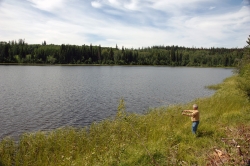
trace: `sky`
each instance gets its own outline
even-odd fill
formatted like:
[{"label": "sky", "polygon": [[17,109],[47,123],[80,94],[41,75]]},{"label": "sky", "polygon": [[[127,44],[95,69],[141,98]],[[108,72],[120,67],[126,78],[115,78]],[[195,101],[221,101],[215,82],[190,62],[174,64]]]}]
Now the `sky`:
[{"label": "sky", "polygon": [[246,41],[250,34],[250,0],[0,0],[0,41],[9,41],[23,39],[29,44],[41,44],[45,40],[47,44],[94,45],[100,45],[103,47],[116,47],[135,48],[149,47],[157,45],[166,46],[178,45],[178,46],[206,48],[212,47],[241,48],[247,45]]}]

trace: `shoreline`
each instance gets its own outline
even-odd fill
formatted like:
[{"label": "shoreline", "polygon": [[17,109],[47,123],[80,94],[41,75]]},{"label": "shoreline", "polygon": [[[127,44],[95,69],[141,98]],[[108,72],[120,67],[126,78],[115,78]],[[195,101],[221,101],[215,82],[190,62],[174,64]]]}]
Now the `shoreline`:
[{"label": "shoreline", "polygon": [[221,66],[177,66],[161,65],[120,65],[100,64],[45,64],[29,63],[0,63],[0,66],[116,66],[133,67],[171,67],[175,68],[179,67],[183,67],[200,68],[222,68],[231,69],[235,69],[236,67],[231,66],[227,67]]}]

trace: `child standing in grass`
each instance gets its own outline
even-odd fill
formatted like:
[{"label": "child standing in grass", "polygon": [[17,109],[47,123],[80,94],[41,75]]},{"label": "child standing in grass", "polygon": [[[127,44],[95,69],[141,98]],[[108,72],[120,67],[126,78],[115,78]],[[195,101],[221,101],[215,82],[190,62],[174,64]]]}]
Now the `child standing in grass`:
[{"label": "child standing in grass", "polygon": [[195,134],[196,134],[199,123],[199,116],[198,105],[196,104],[193,105],[193,110],[184,110],[182,113],[182,115],[185,115],[191,117],[192,125],[192,133]]}]

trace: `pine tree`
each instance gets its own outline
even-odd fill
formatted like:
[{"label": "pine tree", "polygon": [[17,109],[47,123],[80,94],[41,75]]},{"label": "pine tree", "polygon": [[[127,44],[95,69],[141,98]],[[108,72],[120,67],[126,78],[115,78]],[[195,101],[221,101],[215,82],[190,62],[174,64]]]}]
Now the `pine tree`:
[{"label": "pine tree", "polygon": [[245,41],[249,44],[247,45],[250,45],[250,34],[248,40],[249,41]]}]

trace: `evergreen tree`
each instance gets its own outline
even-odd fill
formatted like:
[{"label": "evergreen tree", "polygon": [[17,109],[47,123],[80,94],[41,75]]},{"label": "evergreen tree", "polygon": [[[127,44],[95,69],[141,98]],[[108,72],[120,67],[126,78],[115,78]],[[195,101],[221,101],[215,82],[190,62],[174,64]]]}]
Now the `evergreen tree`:
[{"label": "evergreen tree", "polygon": [[246,41],[249,46],[250,44],[250,34],[249,37],[247,41]]}]

